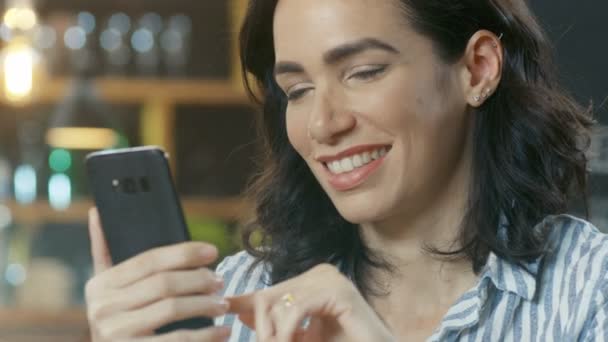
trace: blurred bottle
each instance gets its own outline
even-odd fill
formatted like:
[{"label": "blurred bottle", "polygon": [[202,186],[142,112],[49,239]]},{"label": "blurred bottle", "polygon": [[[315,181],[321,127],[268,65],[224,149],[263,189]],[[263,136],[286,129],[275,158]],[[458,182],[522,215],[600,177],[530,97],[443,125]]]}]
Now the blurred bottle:
[{"label": "blurred bottle", "polygon": [[123,75],[127,73],[128,66],[132,59],[132,55],[129,43],[127,42],[129,34],[131,30],[131,18],[125,13],[120,12],[112,15],[108,18],[105,28],[100,32],[99,39],[99,45],[101,46],[104,63],[105,73]]},{"label": "blurred bottle", "polygon": [[167,21],[166,29],[162,33],[160,39],[160,44],[162,49],[163,61],[167,71],[168,76],[173,77],[181,77],[185,76],[187,67],[190,61],[191,43],[192,21],[190,17],[183,14],[179,14],[170,17]]},{"label": "blurred bottle", "polygon": [[33,40],[32,42],[34,47],[46,61],[46,65],[50,74],[57,73],[58,69],[59,69],[57,64],[61,63],[60,54],[60,50],[57,43],[57,32],[54,26],[42,24],[33,29]]},{"label": "blurred bottle", "polygon": [[158,76],[160,73],[160,59],[159,36],[163,29],[163,21],[159,14],[155,13],[146,13],[139,19],[138,24],[131,37],[131,45],[135,53],[135,61],[137,73],[143,76]]},{"label": "blurred bottle", "polygon": [[97,57],[95,51],[94,35],[96,28],[96,19],[94,15],[89,12],[79,12],[72,20],[73,24],[66,29],[63,36],[64,45],[68,51],[69,56],[70,72],[77,74],[90,73],[97,63]]}]

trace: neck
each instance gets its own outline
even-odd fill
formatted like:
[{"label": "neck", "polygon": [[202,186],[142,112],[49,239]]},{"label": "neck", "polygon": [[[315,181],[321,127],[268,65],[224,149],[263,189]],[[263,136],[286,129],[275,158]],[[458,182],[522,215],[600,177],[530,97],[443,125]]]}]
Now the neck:
[{"label": "neck", "polygon": [[[378,222],[360,225],[362,239],[371,250],[379,252],[393,267],[394,272],[380,272],[371,276],[386,285],[389,295],[384,299],[378,298],[379,303],[407,308],[419,307],[429,312],[440,311],[449,306],[477,281],[470,261],[462,258],[454,259],[442,258],[428,251],[428,247],[435,248],[443,252],[452,251],[461,247],[458,239],[468,202],[470,166],[469,158],[465,155],[453,176],[440,187],[444,189],[424,202],[431,204],[408,212],[416,214],[397,215]],[[404,307],[405,301],[409,305]]]}]

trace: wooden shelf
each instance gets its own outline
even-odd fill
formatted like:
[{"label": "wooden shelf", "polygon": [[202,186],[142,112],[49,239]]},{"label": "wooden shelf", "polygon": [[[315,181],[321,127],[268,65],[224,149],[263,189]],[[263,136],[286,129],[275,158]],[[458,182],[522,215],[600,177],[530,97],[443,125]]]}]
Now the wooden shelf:
[{"label": "wooden shelf", "polygon": [[45,325],[49,326],[56,325],[67,326],[65,325],[83,326],[87,326],[87,320],[84,308],[73,308],[54,312],[52,311],[27,310],[4,308],[0,308],[0,329],[9,327],[14,328],[27,325],[30,326],[40,326]]},{"label": "wooden shelf", "polygon": [[[160,101],[171,104],[191,104],[220,105],[239,104],[246,105],[251,103],[243,89],[236,86],[234,82],[226,80],[198,80],[162,79],[99,77],[94,82],[102,98],[109,103],[118,104],[136,104],[151,101]],[[71,79],[51,79],[42,84],[32,99],[32,104],[53,104],[62,100],[68,94]],[[10,105],[13,103],[1,98],[0,103],[6,105]]]},{"label": "wooden shelf", "polygon": [[[68,209],[60,211],[54,209],[45,201],[38,201],[28,205],[21,205],[13,201],[3,204],[8,207],[11,212],[14,221],[24,224],[56,223],[77,222],[86,222],[89,208],[93,206],[92,200],[79,200],[72,203]],[[182,198],[182,204],[184,211],[187,216],[196,216],[209,217],[232,221],[240,221],[251,217],[252,213],[252,206],[245,199],[236,197],[237,198],[218,199]]]},{"label": "wooden shelf", "polygon": [[48,312],[36,310],[25,310],[4,308],[0,308],[0,342],[32,342],[36,341],[57,342],[76,341],[81,342],[90,341],[89,334],[88,324],[84,308],[77,308],[62,310],[54,312]]}]

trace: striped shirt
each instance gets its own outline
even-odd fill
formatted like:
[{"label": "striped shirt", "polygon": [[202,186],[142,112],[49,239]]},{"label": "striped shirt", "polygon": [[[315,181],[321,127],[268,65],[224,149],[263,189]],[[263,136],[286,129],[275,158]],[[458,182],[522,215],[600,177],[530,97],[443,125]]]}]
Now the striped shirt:
[{"label": "striped shirt", "polygon": [[[517,265],[490,254],[486,265],[480,274],[478,283],[459,298],[448,311],[428,341],[603,341],[608,339],[608,235],[602,233],[589,222],[567,215],[547,216],[540,225],[549,225],[549,252],[532,262]],[[225,278],[224,296],[229,296],[247,293],[267,287],[270,278],[262,266],[257,266],[248,277],[245,272],[254,260],[248,253],[242,252],[222,260],[216,271]],[[255,334],[231,314],[216,319],[216,324],[230,326],[232,331],[230,342],[242,342],[255,341]]]}]

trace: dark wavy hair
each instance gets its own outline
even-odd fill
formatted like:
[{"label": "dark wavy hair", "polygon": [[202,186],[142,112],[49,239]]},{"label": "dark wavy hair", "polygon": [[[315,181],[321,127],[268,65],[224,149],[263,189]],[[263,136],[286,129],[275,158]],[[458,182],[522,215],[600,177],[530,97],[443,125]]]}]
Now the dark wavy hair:
[{"label": "dark wavy hair", "polygon": [[[479,30],[486,29],[500,35],[504,51],[504,63],[501,82],[494,95],[475,111],[473,129],[474,136],[472,178],[467,208],[460,230],[458,250],[447,252],[430,250],[440,257],[467,258],[471,262],[474,273],[480,273],[490,253],[516,263],[532,260],[546,253],[546,233],[532,230],[545,216],[567,212],[573,196],[580,196],[586,209],[587,160],[585,152],[589,144],[589,130],[593,123],[589,109],[582,108],[559,86],[551,54],[553,49],[535,18],[523,0],[390,0],[401,6],[405,19],[410,21],[414,30],[433,41],[435,54],[446,64],[454,63],[461,58],[472,35]],[[261,262],[269,267],[271,283],[276,283],[297,275],[320,263],[331,262],[339,265],[365,296],[376,293],[377,285],[369,275],[373,268],[391,269],[391,265],[364,244],[357,225],[347,221],[340,215],[303,160],[289,143],[285,124],[286,97],[276,84],[273,73],[275,60],[273,40],[273,17],[278,0],[250,0],[240,39],[242,65],[248,91],[261,107],[260,130],[264,153],[260,167],[250,189],[256,204],[256,221],[245,229],[242,236],[245,249],[256,258],[256,265]],[[253,234],[261,234],[262,248],[251,243]],[[499,232],[499,224],[505,227],[504,234]]]}]

